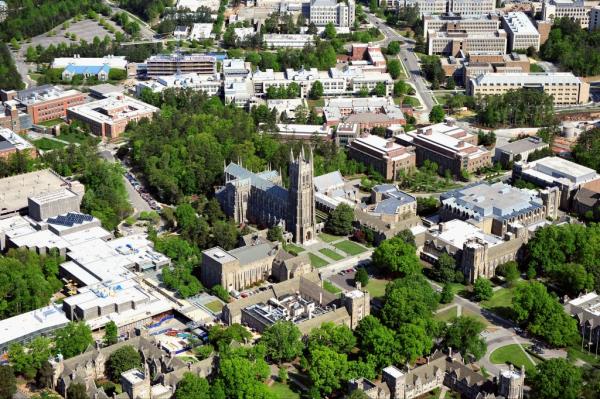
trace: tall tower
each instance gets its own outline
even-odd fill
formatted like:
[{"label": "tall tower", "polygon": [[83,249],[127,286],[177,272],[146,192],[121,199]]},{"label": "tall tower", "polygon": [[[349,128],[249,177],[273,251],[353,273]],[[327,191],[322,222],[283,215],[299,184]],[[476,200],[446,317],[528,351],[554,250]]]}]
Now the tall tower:
[{"label": "tall tower", "polygon": [[288,192],[288,212],[286,225],[288,231],[292,232],[295,242],[301,244],[314,239],[316,219],[315,218],[315,204],[313,178],[313,153],[311,147],[308,159],[305,155],[304,146],[296,160],[292,150],[290,153],[290,161],[289,168],[290,186]]}]

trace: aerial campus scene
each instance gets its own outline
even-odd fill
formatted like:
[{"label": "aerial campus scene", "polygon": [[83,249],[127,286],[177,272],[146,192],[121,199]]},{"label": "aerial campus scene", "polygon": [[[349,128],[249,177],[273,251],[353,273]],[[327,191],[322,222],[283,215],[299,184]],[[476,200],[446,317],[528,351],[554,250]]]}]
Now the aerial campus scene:
[{"label": "aerial campus scene", "polygon": [[0,399],[318,399],[598,399],[600,393],[600,0],[0,0]]}]

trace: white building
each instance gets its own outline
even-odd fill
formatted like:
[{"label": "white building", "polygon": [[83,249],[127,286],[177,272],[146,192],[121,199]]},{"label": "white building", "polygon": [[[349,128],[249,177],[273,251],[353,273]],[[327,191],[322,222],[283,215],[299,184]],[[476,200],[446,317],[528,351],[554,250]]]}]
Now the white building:
[{"label": "white building", "polygon": [[428,55],[446,55],[455,56],[461,52],[499,52],[503,54],[506,52],[507,42],[507,37],[506,32],[502,29],[490,32],[438,32],[431,30],[428,31]]},{"label": "white building", "polygon": [[526,50],[530,47],[534,47],[537,52],[540,46],[540,35],[536,28],[528,17],[524,12],[510,12],[502,17],[502,27],[507,32],[508,38],[508,51],[512,52],[516,50]]},{"label": "white building", "polygon": [[544,0],[542,7],[542,20],[553,20],[565,17],[572,18],[578,21],[582,29],[589,26],[589,10],[585,5],[584,0]]},{"label": "white building", "polygon": [[316,137],[324,140],[331,139],[333,134],[333,129],[325,125],[290,124],[286,123],[277,124],[278,134],[282,139],[289,140],[310,140]]},{"label": "white building", "polygon": [[126,69],[128,63],[125,56],[118,56],[110,55],[100,58],[93,58],[89,57],[83,58],[77,55],[73,57],[60,57],[53,60],[51,68],[62,69],[70,65],[81,67],[91,67],[107,65],[110,69]]},{"label": "white building", "polygon": [[425,14],[442,14],[448,12],[461,15],[462,16],[477,16],[492,13],[495,11],[495,0],[382,0],[391,8],[399,7],[418,6],[422,17]]},{"label": "white building", "polygon": [[248,28],[234,28],[234,32],[236,37],[240,40],[243,41],[252,36],[256,34],[256,33],[255,29],[251,27],[246,27]]},{"label": "white building", "polygon": [[155,79],[157,80],[139,81],[136,87],[136,95],[139,97],[144,89],[148,89],[155,93],[159,93],[168,88],[172,88],[185,89],[189,88],[198,91],[202,91],[211,96],[218,95],[221,91],[222,85],[222,81],[219,74],[211,75],[192,74],[174,75],[162,76]]},{"label": "white building", "polygon": [[589,101],[589,84],[569,72],[560,72],[552,73],[546,72],[544,73],[489,73],[470,78],[467,86],[467,90],[471,96],[502,94],[510,90],[517,90],[524,87],[541,90],[554,97],[554,105],[572,105],[586,103]]},{"label": "white building", "polygon": [[348,27],[353,26],[355,19],[355,1],[351,0],[339,2],[335,0],[311,0],[310,5],[310,22],[314,23],[317,26],[324,26],[331,23],[335,26],[342,27]]},{"label": "white building", "polygon": [[301,49],[308,45],[314,45],[314,35],[304,34],[266,34],[262,36],[267,48],[294,48]]},{"label": "white building", "polygon": [[242,59],[225,59],[222,63],[222,70],[223,74],[226,78],[231,77],[236,77],[245,78],[251,76],[251,63],[246,62]]},{"label": "white building", "polygon": [[211,38],[216,36],[212,32],[213,27],[213,23],[194,23],[190,32],[189,37],[190,40],[199,40]]}]

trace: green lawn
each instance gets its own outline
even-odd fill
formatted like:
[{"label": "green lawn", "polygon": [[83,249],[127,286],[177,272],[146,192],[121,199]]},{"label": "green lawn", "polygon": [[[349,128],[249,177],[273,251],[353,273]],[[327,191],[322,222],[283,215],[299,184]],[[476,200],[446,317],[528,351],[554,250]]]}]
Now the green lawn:
[{"label": "green lawn", "polygon": [[526,370],[531,376],[531,373],[535,372],[535,366],[529,359],[526,355],[525,351],[520,345],[516,344],[512,344],[505,346],[501,347],[493,351],[490,355],[490,361],[495,364],[506,364],[508,363],[513,365],[517,368],[521,368],[524,364]]},{"label": "green lawn", "polygon": [[457,310],[458,310],[457,306],[453,306],[443,311],[436,313],[434,317],[437,320],[441,321],[448,322],[454,318],[457,317]]},{"label": "green lawn", "polygon": [[502,288],[494,292],[493,296],[488,301],[484,301],[481,303],[482,307],[496,313],[502,317],[511,319],[513,315],[512,305],[512,301],[514,288]]},{"label": "green lawn", "polygon": [[534,73],[541,72],[545,72],[545,71],[540,65],[533,63],[531,63],[530,66],[530,72]]},{"label": "green lawn", "polygon": [[61,133],[57,138],[61,140],[66,141],[70,143],[74,143],[81,144],[87,140],[90,136],[84,133],[64,132],[66,133]]},{"label": "green lawn", "polygon": [[62,119],[58,118],[56,119],[51,119],[53,120],[44,121],[37,124],[43,126],[48,127],[52,127],[62,123],[64,123],[64,121]]},{"label": "green lawn", "polygon": [[283,384],[279,382],[275,382],[267,389],[278,399],[299,399],[301,395],[291,390],[287,384]]},{"label": "green lawn", "polygon": [[403,106],[407,106],[418,107],[421,105],[419,100],[415,97],[409,96],[404,96],[403,98],[397,97],[394,98],[394,100],[395,104],[399,105],[402,103]]},{"label": "green lawn", "polygon": [[341,289],[340,289],[328,280],[325,280],[323,283],[323,288],[327,291],[334,294],[337,294],[341,292]]},{"label": "green lawn", "polygon": [[334,244],[335,247],[352,256],[360,254],[366,251],[366,249],[358,244],[348,240],[345,240]]},{"label": "green lawn", "polygon": [[438,94],[435,94],[435,98],[440,105],[445,105],[446,103],[448,94],[442,93]]},{"label": "green lawn", "polygon": [[344,259],[344,256],[343,256],[332,250],[328,248],[323,248],[318,251],[327,257],[335,261],[338,261]]},{"label": "green lawn", "polygon": [[364,288],[370,293],[371,298],[382,297],[385,293],[385,289],[389,281],[387,280],[372,278],[370,278],[366,287]]},{"label": "green lawn", "polygon": [[33,140],[33,144],[39,149],[43,151],[58,149],[62,148],[66,146],[65,144],[51,139],[46,138],[42,138],[34,141]]},{"label": "green lawn", "polygon": [[223,307],[224,306],[222,302],[217,300],[214,300],[214,301],[207,303],[204,306],[214,313],[220,313]]},{"label": "green lawn", "polygon": [[483,323],[486,327],[491,325],[491,323],[484,317],[477,313],[473,312],[468,309],[463,307],[462,312],[462,316],[469,316],[474,318]]},{"label": "green lawn", "polygon": [[324,105],[324,99],[320,99],[316,100],[309,99],[307,102],[309,108],[318,107],[323,107]]},{"label": "green lawn", "polygon": [[595,367],[600,367],[600,360],[594,354],[595,352],[588,353],[587,348],[585,348],[583,352],[581,349],[580,341],[578,344],[567,347],[568,359],[573,360],[573,361],[578,359],[583,361]]},{"label": "green lawn", "polygon": [[342,236],[337,236],[325,233],[323,233],[318,234],[318,235],[321,240],[327,243],[330,243],[334,241],[339,240],[345,238]]},{"label": "green lawn", "polygon": [[312,266],[316,268],[320,268],[325,266],[329,264],[329,263],[322,258],[312,253],[309,253],[309,255],[310,261]]},{"label": "green lawn", "polygon": [[298,255],[300,253],[304,251],[304,248],[298,246],[293,244],[285,244],[284,249],[294,255]]}]

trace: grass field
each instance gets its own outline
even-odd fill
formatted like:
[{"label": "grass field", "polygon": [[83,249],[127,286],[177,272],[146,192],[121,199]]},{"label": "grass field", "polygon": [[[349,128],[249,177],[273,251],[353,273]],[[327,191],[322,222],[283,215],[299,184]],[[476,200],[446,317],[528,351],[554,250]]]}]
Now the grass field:
[{"label": "grass field", "polygon": [[284,249],[294,255],[296,255],[304,251],[304,248],[298,246],[293,244],[285,244]]},{"label": "grass field", "polygon": [[493,296],[488,301],[484,301],[481,303],[482,307],[496,313],[502,317],[511,319],[513,315],[512,304],[513,293],[514,289],[512,288],[502,288],[494,292]]},{"label": "grass field", "polygon": [[477,313],[473,312],[468,309],[463,307],[462,312],[462,316],[469,316],[474,318],[482,322],[486,327],[491,325],[491,323],[484,317]]},{"label": "grass field", "polygon": [[533,73],[541,72],[545,72],[545,71],[540,65],[533,63],[531,63],[530,66],[530,72]]},{"label": "grass field", "polygon": [[65,144],[57,141],[46,138],[43,138],[33,141],[33,144],[39,149],[43,151],[58,149],[65,147]]},{"label": "grass field", "polygon": [[58,137],[58,139],[69,142],[70,143],[74,143],[81,144],[91,137],[84,133],[77,133],[67,132],[65,133],[61,133]]},{"label": "grass field", "polygon": [[278,399],[299,399],[301,395],[291,390],[287,384],[283,384],[279,382],[276,382],[267,389]]},{"label": "grass field", "polygon": [[415,97],[408,96],[404,96],[402,99],[399,97],[395,97],[394,100],[395,104],[400,105],[401,102],[403,106],[407,106],[418,107],[421,105],[419,100]]},{"label": "grass field", "polygon": [[327,248],[323,248],[318,251],[327,257],[334,260],[334,261],[338,261],[344,259],[344,256],[343,256],[332,250]]},{"label": "grass field", "polygon": [[385,289],[389,281],[387,280],[372,278],[370,278],[368,283],[366,287],[365,286],[366,290],[370,293],[371,298],[382,297],[385,293]]},{"label": "grass field", "polygon": [[347,240],[334,244],[335,247],[352,256],[360,254],[366,251],[366,249],[358,244],[355,243]]},{"label": "grass field", "polygon": [[309,99],[307,102],[309,108],[318,107],[323,107],[324,105],[324,99],[313,100]]},{"label": "grass field", "polygon": [[309,255],[310,261],[312,266],[316,268],[320,268],[325,266],[329,264],[329,263],[322,258],[312,253],[309,253]]},{"label": "grass field", "polygon": [[341,292],[341,289],[340,289],[328,280],[324,280],[323,284],[323,288],[327,291],[334,294],[337,294]]},{"label": "grass field", "polygon": [[224,306],[222,302],[217,300],[215,300],[213,301],[208,303],[204,305],[204,306],[210,310],[215,313],[220,313],[223,307]]},{"label": "grass field", "polygon": [[440,94],[435,94],[435,98],[440,105],[445,105],[446,103],[448,94],[442,93],[438,93]]},{"label": "grass field", "polygon": [[495,364],[513,364],[517,368],[521,368],[522,365],[524,365],[528,374],[535,372],[535,366],[529,359],[526,354],[524,350],[520,345],[516,344],[512,344],[505,346],[501,347],[493,351],[490,355],[490,361]]},{"label": "grass field", "polygon": [[443,311],[436,313],[434,317],[437,320],[441,321],[448,322],[454,318],[457,317],[457,306],[453,306]]},{"label": "grass field", "polygon": [[323,233],[318,234],[318,235],[321,240],[327,243],[330,243],[334,241],[339,240],[345,238],[342,236],[337,236],[325,233]]},{"label": "grass field", "polygon": [[52,127],[59,124],[64,123],[64,122],[62,119],[58,118],[57,119],[53,119],[51,120],[45,121],[38,123],[39,125],[47,127]]}]

